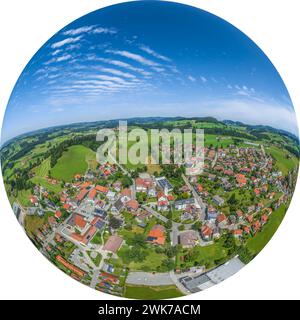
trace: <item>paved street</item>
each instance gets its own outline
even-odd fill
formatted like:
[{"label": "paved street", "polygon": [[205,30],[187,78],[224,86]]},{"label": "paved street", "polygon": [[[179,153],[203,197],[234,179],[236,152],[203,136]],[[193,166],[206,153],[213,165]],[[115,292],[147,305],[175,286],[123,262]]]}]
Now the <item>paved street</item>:
[{"label": "paved street", "polygon": [[195,200],[198,204],[199,205],[201,210],[200,221],[204,221],[205,220],[205,216],[206,206],[203,202],[202,199],[191,184],[188,179],[183,173],[182,176],[182,177],[184,181],[191,191]]},{"label": "paved street", "polygon": [[168,223],[168,219],[164,216],[160,214],[159,213],[148,206],[144,205],[143,208],[157,218],[166,223],[167,221]]},{"label": "paved street", "polygon": [[161,286],[159,285],[173,285],[174,283],[172,279],[171,278],[169,273],[157,273],[137,272],[130,272],[126,280],[126,283],[138,285]]}]

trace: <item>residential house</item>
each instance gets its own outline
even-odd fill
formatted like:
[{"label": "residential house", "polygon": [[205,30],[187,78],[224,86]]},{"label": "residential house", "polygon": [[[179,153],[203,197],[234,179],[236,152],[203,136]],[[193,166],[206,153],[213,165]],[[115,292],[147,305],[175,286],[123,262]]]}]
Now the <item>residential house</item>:
[{"label": "residential house", "polygon": [[165,230],[164,226],[160,225],[156,224],[158,225],[154,225],[148,234],[147,241],[153,244],[162,245],[164,245],[165,241]]}]

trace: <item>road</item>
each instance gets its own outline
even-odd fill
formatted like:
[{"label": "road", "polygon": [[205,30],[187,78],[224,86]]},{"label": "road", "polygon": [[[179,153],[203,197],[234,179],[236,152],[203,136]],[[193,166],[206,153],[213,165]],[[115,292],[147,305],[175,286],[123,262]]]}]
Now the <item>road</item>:
[{"label": "road", "polygon": [[149,207],[150,206],[143,205],[142,207],[147,211],[157,218],[166,223],[166,221],[167,223],[169,219],[164,216],[160,214],[156,211]]},{"label": "road", "polygon": [[169,275],[173,282],[176,286],[182,293],[186,295],[190,294],[190,291],[188,290],[187,289],[183,284],[181,284],[176,275],[174,271],[173,270],[169,272]]},{"label": "road", "polygon": [[167,285],[174,285],[174,282],[170,276],[170,274],[166,272],[167,273],[160,273],[134,272],[130,272],[126,280],[126,283],[130,284],[139,285],[158,286]]},{"label": "road", "polygon": [[214,167],[217,161],[218,157],[218,150],[217,152],[216,150],[215,157],[212,162],[211,167],[212,169]]},{"label": "road", "polygon": [[200,206],[201,212],[200,221],[204,221],[205,219],[206,206],[203,202],[202,199],[191,184],[188,179],[183,173],[182,176],[182,177],[184,181],[189,188],[192,193],[195,200],[198,204]]}]

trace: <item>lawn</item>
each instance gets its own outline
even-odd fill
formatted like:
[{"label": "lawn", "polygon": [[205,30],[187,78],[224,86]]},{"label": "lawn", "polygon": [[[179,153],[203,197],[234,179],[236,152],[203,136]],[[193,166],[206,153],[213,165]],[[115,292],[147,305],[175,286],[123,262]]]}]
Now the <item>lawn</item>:
[{"label": "lawn", "polygon": [[95,153],[90,149],[86,147],[79,145],[75,145],[77,146],[72,146],[68,148],[68,150],[64,152],[62,156],[58,161],[56,165],[52,168],[51,173],[52,177],[59,180],[63,180],[69,183],[73,179],[75,174],[84,174],[88,168],[88,164],[94,156],[95,159]]},{"label": "lawn", "polygon": [[100,253],[96,252],[96,257],[92,257],[92,253],[91,251],[87,251],[88,254],[91,259],[96,266],[98,267],[102,259],[102,255]]},{"label": "lawn", "polygon": [[283,219],[285,215],[286,211],[286,207],[282,204],[277,210],[273,212],[269,218],[269,220],[263,228],[261,232],[257,233],[254,237],[249,239],[247,243],[247,247],[255,254],[259,253],[269,241],[272,237],[276,231]]},{"label": "lawn", "polygon": [[94,236],[90,242],[93,244],[97,244],[101,245],[102,243],[101,232],[97,231],[97,232]]},{"label": "lawn", "polygon": [[[180,261],[179,257],[184,253],[180,252],[177,256],[176,262],[178,267],[191,267],[195,265],[209,265],[207,266],[212,267],[215,265],[215,261],[218,260],[225,258],[227,256],[227,252],[226,248],[223,247],[222,240],[219,240],[219,241],[207,246],[197,246],[193,248],[189,251],[190,253],[189,257],[190,257],[188,261]],[[183,266],[180,265],[183,264]]]},{"label": "lawn", "polygon": [[176,286],[171,285],[165,286],[144,286],[126,285],[125,290],[125,297],[127,298],[138,299],[151,299],[149,300],[167,299],[174,298],[183,296],[183,294],[178,290]]},{"label": "lawn", "polygon": [[29,197],[31,195],[31,191],[29,190],[21,190],[23,191],[18,191],[17,197],[11,196],[9,199],[11,204],[13,204],[13,202],[18,202],[23,206],[30,206],[30,202]]}]

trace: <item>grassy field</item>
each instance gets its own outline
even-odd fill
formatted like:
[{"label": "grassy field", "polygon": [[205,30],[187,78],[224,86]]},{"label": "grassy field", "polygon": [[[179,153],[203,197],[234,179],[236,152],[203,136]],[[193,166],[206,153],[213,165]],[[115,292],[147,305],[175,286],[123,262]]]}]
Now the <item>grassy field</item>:
[{"label": "grassy field", "polygon": [[94,236],[90,242],[93,244],[97,244],[101,245],[102,243],[101,233],[99,230]]},{"label": "grassy field", "polygon": [[61,190],[62,189],[59,183],[57,184],[53,184],[47,181],[46,176],[48,176],[50,169],[50,158],[48,158],[41,163],[40,166],[36,167],[34,170],[35,176],[30,180],[34,183],[42,186],[48,190],[57,193],[59,193]]},{"label": "grassy field", "polygon": [[63,153],[62,157],[58,161],[56,165],[52,168],[51,173],[52,177],[59,180],[63,180],[69,183],[73,179],[75,174],[84,174],[88,167],[88,162],[90,162],[93,156],[95,159],[95,153],[90,149],[80,145],[79,145],[69,147],[67,151]]},{"label": "grassy field", "polygon": [[29,206],[30,204],[29,196],[31,195],[31,191],[29,190],[21,190],[23,191],[18,191],[18,193],[17,198],[13,197],[14,196],[9,197],[10,202],[11,204],[16,201],[20,203],[23,206]]},{"label": "grassy field", "polygon": [[[208,264],[211,268],[215,263],[215,261],[223,258],[227,256],[227,250],[223,247],[222,243],[221,239],[220,241],[210,245],[202,247],[203,246],[197,246],[190,250],[190,260],[188,261],[183,262],[183,263],[185,267],[193,267],[196,261],[198,265]],[[182,254],[182,252],[180,252],[177,256],[176,263],[178,268],[180,266],[182,262],[179,258]]]},{"label": "grassy field", "polygon": [[152,300],[165,299],[174,298],[182,296],[182,294],[176,287],[171,285],[167,286],[143,286],[127,285],[125,288],[125,297],[127,298],[138,299],[148,299]]},{"label": "grassy field", "polygon": [[298,161],[296,157],[292,156],[289,159],[287,156],[289,153],[286,151],[272,146],[267,149],[267,153],[268,151],[276,160],[276,164],[279,170],[285,175],[291,170],[298,165]]},{"label": "grassy field", "polygon": [[255,254],[259,253],[269,241],[272,237],[276,231],[283,219],[285,215],[286,211],[286,207],[282,204],[277,210],[272,213],[267,224],[262,228],[264,229],[252,238],[249,239],[247,243],[247,247]]}]

